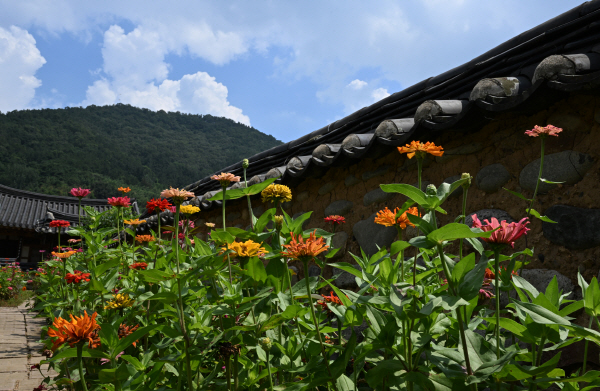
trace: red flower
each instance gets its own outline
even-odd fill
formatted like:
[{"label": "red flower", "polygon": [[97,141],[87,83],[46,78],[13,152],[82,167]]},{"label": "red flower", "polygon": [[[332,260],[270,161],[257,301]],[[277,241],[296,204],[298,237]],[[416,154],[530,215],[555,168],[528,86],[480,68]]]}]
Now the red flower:
[{"label": "red flower", "polygon": [[70,222],[62,220],[54,220],[49,223],[50,228],[51,227],[54,227],[65,228],[70,226]]},{"label": "red flower", "polygon": [[129,207],[130,205],[130,198],[126,196],[121,196],[123,197],[116,197],[108,198],[108,204],[114,207],[120,208],[121,207]]},{"label": "red flower", "polygon": [[326,223],[327,222],[331,222],[333,224],[341,224],[346,222],[344,217],[343,216],[335,215],[330,215],[324,219]]},{"label": "red flower", "polygon": [[148,265],[147,263],[143,262],[139,262],[135,263],[128,267],[131,269],[138,270],[146,270]]},{"label": "red flower", "polygon": [[154,198],[147,202],[146,210],[154,212],[161,211],[159,212],[165,211],[168,207],[172,206],[171,205],[168,200],[159,198],[160,199],[154,199]]},{"label": "red flower", "polygon": [[472,215],[473,221],[473,227],[478,228],[486,232],[496,230],[491,236],[490,238],[481,238],[486,242],[498,244],[510,244],[514,249],[514,242],[519,238],[527,233],[530,229],[525,226],[530,223],[527,218],[523,218],[518,222],[508,223],[504,220],[500,222],[493,216],[490,223],[486,218],[485,225],[482,224],[475,214]]},{"label": "red flower", "polygon": [[76,188],[72,188],[70,192],[71,195],[80,199],[85,197],[90,194],[90,190],[88,189]]},{"label": "red flower", "polygon": [[78,270],[75,270],[74,273],[75,274],[67,273],[65,278],[67,282],[67,283],[71,284],[74,283],[79,284],[82,280],[88,282],[90,281],[90,273],[84,273]]}]

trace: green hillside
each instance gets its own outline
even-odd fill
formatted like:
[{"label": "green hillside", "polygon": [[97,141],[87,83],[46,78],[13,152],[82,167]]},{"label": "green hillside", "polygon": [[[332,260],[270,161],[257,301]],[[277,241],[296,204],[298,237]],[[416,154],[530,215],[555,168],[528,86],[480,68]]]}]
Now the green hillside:
[{"label": "green hillside", "polygon": [[0,183],[15,188],[49,194],[64,195],[73,187],[91,188],[93,198],[103,198],[118,195],[117,188],[123,186],[132,188],[131,196],[143,201],[157,196],[163,188],[185,186],[233,163],[281,143],[273,137],[257,130],[229,119],[207,115],[191,115],[178,113],[155,112],[122,104],[112,106],[14,111],[0,115]]}]

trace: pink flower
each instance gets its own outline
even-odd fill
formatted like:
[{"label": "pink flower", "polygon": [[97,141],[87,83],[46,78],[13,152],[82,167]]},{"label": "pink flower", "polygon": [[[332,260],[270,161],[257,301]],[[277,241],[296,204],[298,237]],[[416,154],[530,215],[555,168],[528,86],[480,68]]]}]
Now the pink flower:
[{"label": "pink flower", "polygon": [[126,196],[121,196],[123,197],[116,197],[108,198],[108,204],[114,207],[120,208],[121,207],[129,207],[130,205],[130,198]]},{"label": "pink flower", "polygon": [[170,206],[169,209],[172,213],[176,213],[176,206]]},{"label": "pink flower", "polygon": [[33,280],[27,280],[27,283],[33,283]]},{"label": "pink flower", "polygon": [[241,178],[230,173],[222,173],[219,175],[215,175],[211,176],[211,180],[212,179],[220,182],[221,186],[226,187],[232,182],[239,182]]},{"label": "pink flower", "polygon": [[88,189],[77,188],[73,188],[70,192],[71,195],[80,199],[90,194],[90,190]]},{"label": "pink flower", "polygon": [[166,189],[162,191],[160,197],[163,198],[171,198],[174,204],[179,205],[188,198],[192,198],[196,195],[192,192],[188,191],[184,189],[175,189],[171,187],[170,189]]},{"label": "pink flower", "polygon": [[[110,360],[108,359],[101,358],[100,361],[101,365],[103,365],[107,363],[110,363]],[[124,351],[121,351],[115,358],[115,360],[118,360],[124,353]]]},{"label": "pink flower", "polygon": [[180,220],[179,222],[179,226],[182,228],[187,221],[188,227],[190,229],[196,228],[195,227],[195,225],[193,221],[187,220]]},{"label": "pink flower", "polygon": [[485,225],[482,224],[475,214],[472,215],[473,221],[473,227],[478,228],[486,232],[496,230],[491,236],[490,238],[481,238],[488,243],[503,244],[510,244],[514,249],[514,242],[519,238],[527,233],[530,229],[525,226],[530,223],[527,218],[523,218],[518,222],[508,223],[504,220],[500,222],[493,216],[490,223],[486,218]]},{"label": "pink flower", "polygon": [[536,137],[540,136],[544,137],[549,135],[558,137],[558,133],[562,132],[563,129],[554,126],[549,124],[546,127],[534,126],[534,129],[525,131],[525,134],[532,137]]},{"label": "pink flower", "polygon": [[13,287],[8,287],[8,290],[12,291],[13,289]]},{"label": "pink flower", "polygon": [[74,251],[81,253],[85,251],[81,248],[79,248]]},{"label": "pink flower", "polygon": [[7,281],[12,281],[12,278],[7,278]]}]

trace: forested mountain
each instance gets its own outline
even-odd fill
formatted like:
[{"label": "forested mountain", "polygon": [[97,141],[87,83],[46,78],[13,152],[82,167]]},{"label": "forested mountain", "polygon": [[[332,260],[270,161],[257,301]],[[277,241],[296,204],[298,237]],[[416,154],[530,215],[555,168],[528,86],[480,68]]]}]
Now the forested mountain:
[{"label": "forested mountain", "polygon": [[141,201],[158,196],[161,190],[170,186],[183,187],[233,163],[282,143],[273,137],[257,130],[229,119],[207,115],[193,115],[136,108],[129,105],[119,104],[113,106],[15,111],[0,115],[0,184],[20,189],[49,194],[64,195],[73,187],[91,188],[93,198],[103,198],[118,195],[117,188],[123,186],[132,188],[130,195]]}]

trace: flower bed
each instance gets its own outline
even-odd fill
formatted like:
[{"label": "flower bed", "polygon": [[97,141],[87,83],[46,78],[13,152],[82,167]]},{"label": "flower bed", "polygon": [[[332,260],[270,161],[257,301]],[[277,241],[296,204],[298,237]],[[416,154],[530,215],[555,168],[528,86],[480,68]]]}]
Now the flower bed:
[{"label": "flower bed", "polygon": [[[517,274],[533,251],[511,252],[514,242],[527,234],[528,216],[551,222],[533,209],[537,191],[530,198],[514,193],[524,201],[523,220],[512,223],[474,219],[473,229],[464,224],[471,176],[465,173],[458,181],[421,191],[421,165],[426,154],[441,156],[444,149],[431,143],[414,142],[398,150],[418,160],[418,187],[402,184],[381,185],[382,190],[406,195],[406,204],[378,212],[375,223],[397,228],[398,241],[372,255],[353,254],[360,269],[346,263],[328,263],[337,250],[329,247],[336,225],[345,223],[343,216],[327,216],[333,232],[301,229],[311,212],[293,219],[279,205],[294,197],[287,186],[271,184],[275,179],[231,191],[228,186],[242,178],[226,173],[214,176],[224,190],[212,198],[222,202],[223,218],[222,227],[193,225],[200,208],[182,204],[194,194],[170,188],[146,205],[151,214],[171,210],[174,215],[174,226],[161,226],[151,235],[136,235],[135,227],[143,221],[123,213],[130,206],[127,196],[109,198],[119,219],[116,228],[101,227],[102,214],[87,208],[86,226],[68,230],[74,249],[56,252],[46,264],[36,308],[51,320],[45,338],[49,363],[60,375],[46,380],[47,386],[86,390],[217,390],[316,390],[474,390],[488,388],[499,390],[547,389],[553,384],[565,384],[563,389],[576,390],[600,385],[600,373],[583,368],[572,375],[557,367],[561,347],[583,340],[599,344],[600,333],[573,323],[569,316],[584,307],[594,320],[600,315],[600,287],[595,279],[589,283],[580,278],[584,301],[568,301],[554,279],[542,293]],[[272,207],[260,216],[251,215],[250,231],[225,226],[226,201],[258,194]],[[359,288],[355,291],[337,288],[332,281],[308,274],[311,263],[354,275]],[[436,215],[445,213],[443,206],[450,193],[463,187],[463,213],[453,222],[439,228]],[[542,138],[542,157],[545,136],[557,136],[561,129],[539,126],[526,134]],[[499,304],[500,291],[514,291],[519,296],[503,309]],[[303,266],[303,278],[294,285],[289,261]],[[405,228],[418,227],[419,235],[404,241]],[[451,243],[458,243],[456,254],[447,251]],[[544,352],[559,352],[547,361]],[[466,254],[464,241],[474,250]],[[198,233],[206,234],[209,240],[200,240]]]}]

